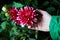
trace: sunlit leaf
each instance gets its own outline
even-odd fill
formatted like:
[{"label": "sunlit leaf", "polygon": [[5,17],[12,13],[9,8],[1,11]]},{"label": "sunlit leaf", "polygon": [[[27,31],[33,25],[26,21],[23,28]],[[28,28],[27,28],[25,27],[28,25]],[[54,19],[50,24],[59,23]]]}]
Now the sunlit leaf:
[{"label": "sunlit leaf", "polygon": [[6,29],[7,22],[6,21],[1,23],[1,27],[2,29]]},{"label": "sunlit leaf", "polygon": [[12,7],[20,8],[24,6],[23,4],[15,2],[13,2]]}]

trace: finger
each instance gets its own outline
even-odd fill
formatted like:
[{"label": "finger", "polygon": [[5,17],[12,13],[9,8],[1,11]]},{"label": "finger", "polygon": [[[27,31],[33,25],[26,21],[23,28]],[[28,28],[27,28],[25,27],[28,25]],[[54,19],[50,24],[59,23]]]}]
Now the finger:
[{"label": "finger", "polygon": [[28,27],[29,29],[41,31],[45,32],[49,32],[49,30],[48,30],[44,27],[38,26],[40,27]]},{"label": "finger", "polygon": [[28,28],[34,30],[38,30],[38,27],[34,27],[28,26]]}]

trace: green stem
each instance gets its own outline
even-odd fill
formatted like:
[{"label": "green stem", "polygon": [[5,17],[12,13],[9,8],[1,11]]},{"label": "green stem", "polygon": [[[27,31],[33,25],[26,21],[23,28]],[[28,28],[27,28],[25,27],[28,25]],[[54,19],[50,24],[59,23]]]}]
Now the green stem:
[{"label": "green stem", "polygon": [[36,32],[35,36],[36,40],[37,40],[38,36],[38,30],[36,30]]}]

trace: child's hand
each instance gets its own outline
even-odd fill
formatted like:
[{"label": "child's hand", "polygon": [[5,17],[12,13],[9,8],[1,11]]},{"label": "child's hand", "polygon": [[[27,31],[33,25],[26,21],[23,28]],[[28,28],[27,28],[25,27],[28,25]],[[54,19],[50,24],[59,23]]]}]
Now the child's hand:
[{"label": "child's hand", "polygon": [[51,20],[51,16],[48,12],[41,10],[36,9],[38,10],[35,11],[39,11],[43,16],[42,17],[42,21],[38,23],[38,27],[32,27],[34,28],[29,27],[29,29],[38,30],[47,32],[48,30],[49,32],[49,25]]}]

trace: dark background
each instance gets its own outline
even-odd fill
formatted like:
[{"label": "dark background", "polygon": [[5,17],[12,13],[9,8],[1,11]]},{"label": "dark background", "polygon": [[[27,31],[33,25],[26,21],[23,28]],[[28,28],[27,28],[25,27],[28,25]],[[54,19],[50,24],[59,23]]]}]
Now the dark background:
[{"label": "dark background", "polygon": [[[60,15],[60,0],[36,0],[38,1],[38,5],[37,5],[39,9],[46,10],[47,11],[52,15]],[[13,1],[17,2],[21,2],[23,5],[25,0],[0,0],[0,10],[1,8],[4,4],[9,4],[13,2]],[[45,4],[45,5],[43,4],[44,2]],[[31,4],[30,6],[32,6]],[[50,10],[49,8],[50,6]],[[47,3],[45,3],[45,2],[46,2]]]},{"label": "dark background", "polygon": [[[54,15],[60,15],[60,0],[37,0],[38,2],[38,3],[37,7],[34,8],[36,8],[44,10],[48,12],[49,14]],[[36,40],[40,40],[41,39],[42,40],[46,38],[47,40],[51,40],[50,33],[49,32],[45,32],[39,31],[38,34],[38,39]],[[0,12],[3,5],[4,7],[5,4],[9,5],[10,4],[14,1],[17,2],[21,2],[23,4],[26,2],[23,0],[0,0]],[[0,38],[2,38],[6,37],[8,39],[6,40],[10,40],[10,38],[9,36],[8,38],[9,34],[8,32],[4,33],[6,32],[4,31],[0,33]],[[31,34],[30,37],[33,38],[34,38],[34,34]],[[29,6],[32,6],[31,2]],[[34,29],[33,31],[35,31]],[[19,39],[19,38],[18,37],[18,39]],[[3,40],[4,40],[4,39],[3,38]]]}]

